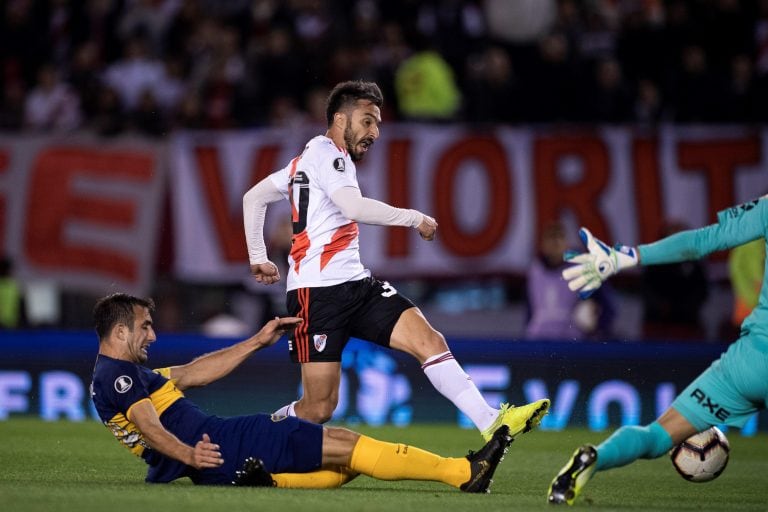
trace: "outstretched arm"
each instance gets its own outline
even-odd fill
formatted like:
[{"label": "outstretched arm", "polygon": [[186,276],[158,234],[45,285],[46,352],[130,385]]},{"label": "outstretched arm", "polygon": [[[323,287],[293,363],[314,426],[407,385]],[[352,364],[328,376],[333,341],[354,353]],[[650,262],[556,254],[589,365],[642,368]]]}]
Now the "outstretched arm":
[{"label": "outstretched arm", "polygon": [[208,435],[203,433],[202,439],[193,446],[188,445],[180,440],[163,426],[156,411],[148,399],[135,403],[128,412],[128,419],[138,427],[148,445],[153,449],[167,456],[180,461],[197,469],[218,467],[224,462],[221,456],[219,445],[212,443]]},{"label": "outstretched arm", "polygon": [[276,265],[268,260],[263,231],[265,218],[268,204],[282,199],[282,195],[270,177],[266,177],[248,191],[243,198],[243,207],[244,227],[251,272],[255,276],[256,280],[264,284],[271,284],[279,280],[280,276]]},{"label": "outstretched arm", "polygon": [[301,323],[303,319],[296,317],[286,317],[272,319],[257,333],[246,340],[236,344],[199,357],[185,365],[170,367],[170,377],[174,380],[177,387],[182,390],[193,387],[198,387],[206,385],[225,376],[235,369],[253,353],[265,347],[273,345],[281,336]]},{"label": "outstretched arm", "polygon": [[718,223],[697,229],[682,231],[653,243],[640,245],[638,249],[643,265],[649,265],[676,262],[701,258],[713,252],[732,248],[765,236],[768,226],[768,197],[753,201],[724,210],[718,213]]},{"label": "outstretched arm", "polygon": [[572,266],[564,270],[562,274],[572,291],[578,291],[583,298],[587,297],[612,275],[624,269],[638,264],[653,265],[698,259],[714,251],[731,248],[765,236],[768,231],[768,198],[763,198],[729,208],[718,213],[718,223],[706,227],[679,232],[655,242],[634,247],[618,245],[611,247],[592,236],[588,229],[582,228],[579,233],[589,252],[580,254],[568,253],[564,257]]},{"label": "outstretched arm", "polygon": [[359,189],[355,187],[342,187],[331,194],[331,199],[340,209],[343,215],[351,220],[367,224],[394,226],[402,226],[416,228],[424,240],[433,240],[437,226],[434,219],[416,210],[397,208],[374,199],[363,197]]}]

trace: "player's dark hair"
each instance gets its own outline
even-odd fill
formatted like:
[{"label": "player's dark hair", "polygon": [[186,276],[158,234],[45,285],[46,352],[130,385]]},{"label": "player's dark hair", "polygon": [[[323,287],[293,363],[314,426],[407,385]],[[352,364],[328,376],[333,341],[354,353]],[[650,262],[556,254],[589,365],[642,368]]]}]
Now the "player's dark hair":
[{"label": "player's dark hair", "polygon": [[359,100],[368,100],[380,108],[383,106],[383,95],[378,85],[374,82],[354,81],[346,81],[338,84],[333,88],[328,97],[326,111],[327,122],[329,127],[333,124],[333,118],[335,113],[339,112],[345,108],[353,106]]},{"label": "player's dark hair", "polygon": [[150,312],[154,311],[155,307],[154,301],[150,298],[145,299],[122,293],[116,293],[99,299],[94,306],[93,313],[94,323],[96,332],[100,340],[108,336],[113,327],[118,323],[123,323],[132,329],[135,319],[134,306],[146,307]]}]

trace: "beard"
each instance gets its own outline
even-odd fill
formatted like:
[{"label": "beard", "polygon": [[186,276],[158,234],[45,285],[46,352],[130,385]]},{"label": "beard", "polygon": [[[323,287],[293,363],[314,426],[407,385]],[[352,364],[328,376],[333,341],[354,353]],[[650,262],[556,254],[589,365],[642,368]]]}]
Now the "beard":
[{"label": "beard", "polygon": [[352,161],[356,163],[360,161],[364,157],[365,153],[356,150],[356,143],[354,140],[354,134],[351,126],[351,122],[348,119],[344,134],[344,139],[346,147]]}]

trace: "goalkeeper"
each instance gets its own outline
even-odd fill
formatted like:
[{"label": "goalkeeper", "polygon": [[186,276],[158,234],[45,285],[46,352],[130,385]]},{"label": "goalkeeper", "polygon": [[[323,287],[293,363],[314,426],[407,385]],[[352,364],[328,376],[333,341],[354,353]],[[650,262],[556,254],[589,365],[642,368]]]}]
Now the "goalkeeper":
[{"label": "goalkeeper", "polygon": [[[652,459],[661,456],[693,434],[719,424],[742,427],[753,414],[766,407],[768,400],[768,286],[764,277],[757,306],[741,325],[740,337],[683,391],[657,420],[646,426],[626,426],[619,429],[598,446],[586,445],[578,448],[568,462],[554,478],[548,492],[548,502],[554,504],[572,504],[594,472],[627,465],[638,459]],[[632,266],[670,263],[701,258],[715,251],[729,249],[768,235],[768,195],[759,199],[718,212],[718,223],[698,229],[680,232],[653,243],[633,247],[621,246],[609,247],[582,228],[579,233],[589,253],[565,255],[565,259],[574,265],[562,272],[571,290],[579,292],[582,297],[588,296],[613,274]]]}]

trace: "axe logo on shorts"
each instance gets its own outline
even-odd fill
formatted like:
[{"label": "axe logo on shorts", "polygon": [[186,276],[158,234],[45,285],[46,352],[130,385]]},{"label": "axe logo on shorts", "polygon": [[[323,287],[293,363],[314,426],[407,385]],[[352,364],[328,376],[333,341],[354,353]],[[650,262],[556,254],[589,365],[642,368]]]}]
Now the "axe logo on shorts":
[{"label": "axe logo on shorts", "polygon": [[317,335],[313,335],[314,346],[317,352],[321,352],[325,349],[327,340],[327,334],[319,334]]},{"label": "axe logo on shorts", "polygon": [[711,397],[707,396],[701,389],[697,388],[692,391],[690,396],[698,402],[703,407],[716,417],[719,421],[725,421],[731,414],[731,412],[723,408],[717,403],[712,401]]}]

